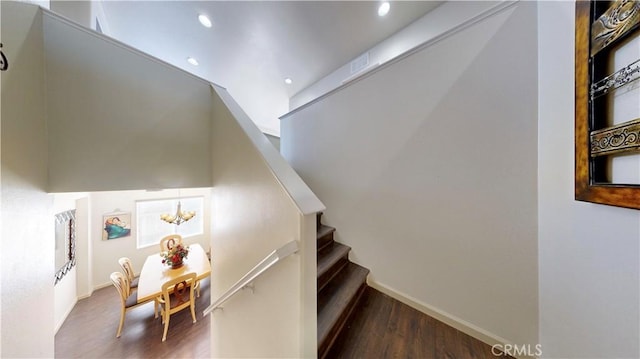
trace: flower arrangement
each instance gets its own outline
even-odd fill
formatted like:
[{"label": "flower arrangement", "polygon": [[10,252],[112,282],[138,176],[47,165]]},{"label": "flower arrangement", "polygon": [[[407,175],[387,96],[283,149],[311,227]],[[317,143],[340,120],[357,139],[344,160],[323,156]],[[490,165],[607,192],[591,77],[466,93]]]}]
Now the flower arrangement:
[{"label": "flower arrangement", "polygon": [[178,244],[166,251],[161,253],[162,259],[163,257],[162,263],[173,267],[174,268],[178,268],[183,264],[183,260],[188,257],[189,250],[189,246],[185,247],[181,244]]}]

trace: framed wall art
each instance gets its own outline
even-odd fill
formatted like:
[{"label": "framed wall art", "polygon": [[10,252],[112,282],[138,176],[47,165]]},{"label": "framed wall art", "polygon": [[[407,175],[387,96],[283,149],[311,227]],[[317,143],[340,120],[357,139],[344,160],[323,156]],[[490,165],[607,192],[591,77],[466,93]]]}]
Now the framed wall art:
[{"label": "framed wall art", "polygon": [[575,96],[575,200],[640,209],[640,80],[640,1],[584,1],[578,0],[576,4]]},{"label": "framed wall art", "polygon": [[102,240],[110,240],[120,238],[127,237],[131,235],[131,212],[117,212],[103,215],[103,233]]}]

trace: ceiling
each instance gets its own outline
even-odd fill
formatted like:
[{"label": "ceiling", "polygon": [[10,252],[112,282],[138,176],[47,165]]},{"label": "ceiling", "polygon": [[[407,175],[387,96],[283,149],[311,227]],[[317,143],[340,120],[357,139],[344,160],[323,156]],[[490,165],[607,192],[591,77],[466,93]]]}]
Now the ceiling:
[{"label": "ceiling", "polygon": [[[226,88],[263,132],[279,136],[279,117],[289,111],[288,102],[290,97],[347,63],[442,3],[433,1],[392,1],[390,13],[384,17],[377,16],[378,1],[103,1],[104,19],[101,25],[106,34],[165,61]],[[206,14],[214,25],[206,29],[197,19],[199,14]],[[200,63],[197,67],[186,62],[187,57],[193,57]],[[292,84],[285,84],[284,78],[292,78]]]}]

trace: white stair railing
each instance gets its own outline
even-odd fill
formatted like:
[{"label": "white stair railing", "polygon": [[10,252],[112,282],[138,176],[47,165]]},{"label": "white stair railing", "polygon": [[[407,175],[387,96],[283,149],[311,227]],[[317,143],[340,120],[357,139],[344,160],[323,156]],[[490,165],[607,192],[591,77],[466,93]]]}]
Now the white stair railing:
[{"label": "white stair railing", "polygon": [[239,280],[214,302],[204,310],[203,315],[205,316],[214,310],[221,307],[222,304],[243,288],[249,287],[251,282],[255,280],[259,276],[281,260],[298,251],[298,241],[293,240],[272,252],[252,269]]}]

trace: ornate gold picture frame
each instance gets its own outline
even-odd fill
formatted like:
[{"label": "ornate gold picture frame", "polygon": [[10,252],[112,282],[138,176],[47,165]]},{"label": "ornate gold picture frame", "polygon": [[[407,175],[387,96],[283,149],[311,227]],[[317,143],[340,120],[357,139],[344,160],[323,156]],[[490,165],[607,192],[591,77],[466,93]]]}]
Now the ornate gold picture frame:
[{"label": "ornate gold picture frame", "polygon": [[[624,174],[624,170],[618,171],[620,164],[640,167],[640,80],[640,56],[626,49],[630,44],[633,49],[640,41],[640,1],[576,1],[575,97],[575,200],[640,209],[640,180],[631,179]],[[640,179],[640,169],[636,176]]]}]

